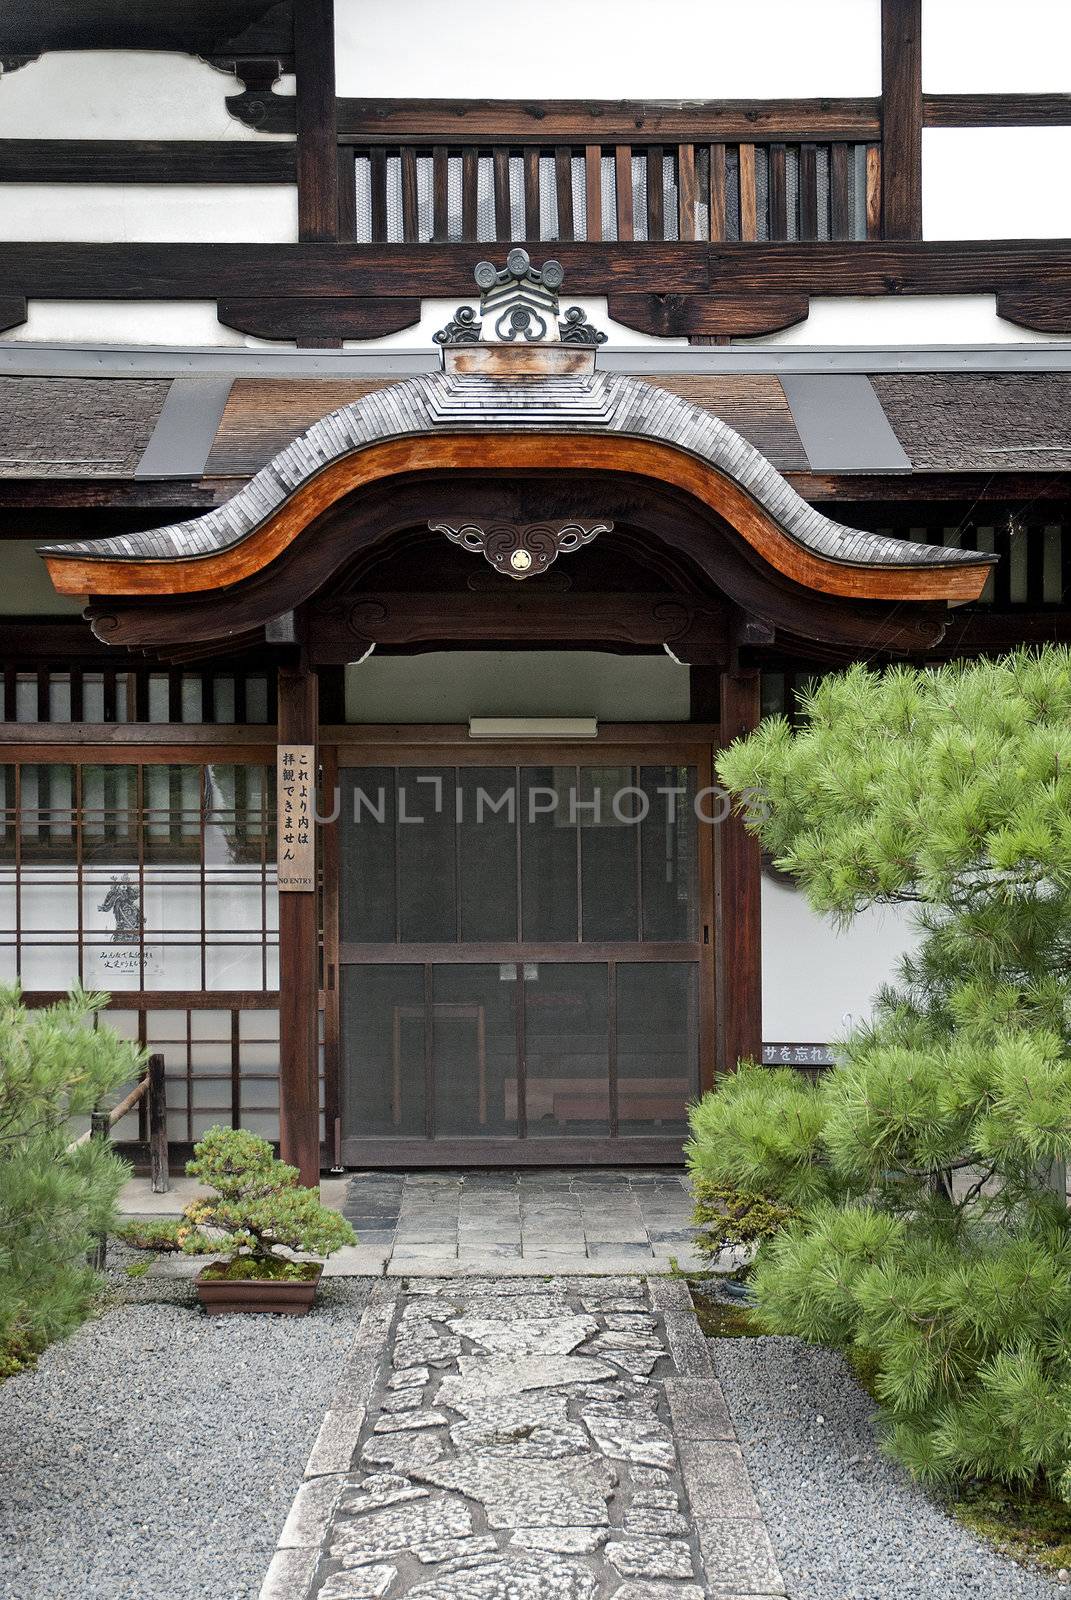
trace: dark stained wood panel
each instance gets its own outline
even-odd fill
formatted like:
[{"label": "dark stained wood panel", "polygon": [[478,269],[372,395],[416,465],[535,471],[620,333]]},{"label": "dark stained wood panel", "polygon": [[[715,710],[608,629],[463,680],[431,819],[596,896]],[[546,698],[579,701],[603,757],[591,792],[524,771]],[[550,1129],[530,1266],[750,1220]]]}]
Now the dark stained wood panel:
[{"label": "dark stained wood panel", "polygon": [[293,184],[296,180],[296,144],[279,141],[253,141],[4,139],[0,141],[0,181],[7,183],[160,183]]},{"label": "dark stained wood panel", "polygon": [[1067,471],[1071,465],[1071,373],[1002,374],[936,373],[875,375],[870,380],[891,425],[916,470]]},{"label": "dark stained wood panel", "polygon": [[1039,126],[1071,125],[1071,93],[949,93],[951,94],[923,94],[923,124],[928,127]]},{"label": "dark stained wood panel", "polygon": [[308,379],[237,379],[232,387],[205,470],[206,477],[249,477],[315,422],[330,413],[396,381],[386,377],[374,380]]},{"label": "dark stained wood panel", "polygon": [[882,204],[884,237],[896,239],[921,239],[922,230],[922,127],[921,0],[881,0],[882,92]]},{"label": "dark stained wood panel", "polygon": [[752,374],[716,376],[688,375],[650,377],[650,382],[718,416],[738,432],[780,470],[806,470],[808,465],[786,396],[777,376]]},{"label": "dark stained wood panel", "polygon": [[47,6],[17,4],[5,6],[0,24],[0,55],[32,57],[49,50],[126,49],[172,50],[204,55],[290,55],[292,48],[292,0],[183,0],[178,4],[173,0],[91,0],[50,0]]},{"label": "dark stained wood panel", "polygon": [[[550,101],[374,99],[340,97],[336,106],[340,136],[358,142],[434,144],[446,139],[456,145],[494,140],[615,144],[626,141],[636,145],[712,140],[767,139],[864,140],[877,137],[880,129],[880,102],[874,98],[852,98],[689,101],[623,101],[555,100]],[[257,126],[269,132],[293,132],[294,98],[281,95],[261,96]]]},{"label": "dark stained wood panel", "polygon": [[[234,382],[206,468],[206,477],[249,476],[308,427],[330,412],[360,399],[397,380],[343,380],[310,378],[303,380],[271,379],[240,379]],[[651,383],[692,402],[726,421],[781,470],[806,470],[808,465],[780,381],[772,375],[682,376],[650,378]]]},{"label": "dark stained wood panel", "polygon": [[0,478],[124,478],[131,477],[149,441],[170,386],[170,380],[0,377]]},{"label": "dark stained wood panel", "polygon": [[337,134],[335,88],[333,0],[300,0],[294,15],[294,43],[297,90],[296,113],[299,232],[302,241],[323,242],[339,239]]}]

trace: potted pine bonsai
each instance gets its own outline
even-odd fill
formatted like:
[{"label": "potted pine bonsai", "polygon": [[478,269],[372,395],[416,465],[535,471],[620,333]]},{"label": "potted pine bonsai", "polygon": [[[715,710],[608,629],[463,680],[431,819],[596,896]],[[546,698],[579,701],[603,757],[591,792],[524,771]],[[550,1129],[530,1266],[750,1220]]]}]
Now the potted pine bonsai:
[{"label": "potted pine bonsai", "polygon": [[208,1315],[249,1312],[303,1315],[311,1307],[323,1268],[322,1263],[296,1261],[279,1251],[299,1251],[326,1257],[344,1245],[356,1243],[356,1235],[347,1220],[321,1204],[317,1191],[300,1185],[298,1170],[276,1158],[270,1143],[245,1130],[218,1127],[208,1131],[196,1145],[185,1172],[213,1188],[214,1195],[192,1201],[176,1223],[125,1230],[124,1238],[147,1247],[223,1257],[204,1266],[195,1281],[198,1296]]}]

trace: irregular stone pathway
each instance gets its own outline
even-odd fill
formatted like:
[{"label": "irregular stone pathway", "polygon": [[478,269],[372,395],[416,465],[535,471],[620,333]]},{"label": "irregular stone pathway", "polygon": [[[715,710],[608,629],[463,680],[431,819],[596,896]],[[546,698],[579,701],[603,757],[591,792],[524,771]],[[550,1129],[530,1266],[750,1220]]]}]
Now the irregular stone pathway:
[{"label": "irregular stone pathway", "polygon": [[777,1565],[685,1285],[677,1280],[606,1277],[571,1279],[416,1279],[403,1286],[379,1282],[261,1595],[266,1600],[604,1600],[702,1600],[706,1597],[784,1595]]}]

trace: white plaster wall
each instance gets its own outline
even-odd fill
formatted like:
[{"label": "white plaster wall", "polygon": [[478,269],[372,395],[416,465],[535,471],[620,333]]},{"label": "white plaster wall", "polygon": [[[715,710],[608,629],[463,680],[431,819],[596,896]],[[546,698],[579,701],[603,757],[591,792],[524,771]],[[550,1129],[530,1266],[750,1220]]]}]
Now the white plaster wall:
[{"label": "white plaster wall", "polygon": [[991,238],[1065,238],[1071,235],[1071,127],[1029,127],[923,129],[923,232],[926,239]]},{"label": "white plaster wall", "polygon": [[689,673],[665,656],[625,656],[602,652],[564,651],[450,651],[403,657],[376,656],[346,669],[346,721],[365,723],[465,723],[470,716],[594,716],[604,721],[686,721],[689,716]]},{"label": "white plaster wall", "polygon": [[169,242],[294,242],[297,238],[297,193],[295,185],[82,184],[0,184],[0,241]]},{"label": "white plaster wall", "polygon": [[[419,323],[377,340],[344,341],[347,348],[389,348],[429,350],[434,348],[433,335],[453,318],[459,305],[468,303],[479,309],[479,291],[474,288],[472,297],[455,296],[450,299],[423,299]],[[616,350],[647,347],[688,348],[687,338],[658,338],[630,328],[609,317],[607,296],[577,297],[568,294],[568,277],[562,293],[562,310],[575,304],[581,306],[592,325],[607,333],[611,347]],[[553,256],[557,247],[549,241],[534,258],[538,263]],[[504,256],[508,246],[479,246],[481,252]]]},{"label": "white plaster wall", "polygon": [[1071,58],[1071,7],[1066,0],[1017,0],[1013,8],[1004,0],[922,0],[922,73],[925,92],[1026,92],[1067,91],[1067,65]]},{"label": "white plaster wall", "polygon": [[734,339],[732,344],[749,346],[860,347],[932,347],[1065,342],[1065,337],[1024,329],[997,316],[995,296],[972,296],[835,297],[811,299],[809,318],[787,330],[752,340]]},{"label": "white plaster wall", "polygon": [[261,347],[267,343],[222,326],[218,321],[215,301],[75,301],[29,300],[27,321],[0,334],[4,341],[56,344],[95,344],[129,346],[172,346],[184,348],[201,348],[218,346]]},{"label": "white plaster wall", "polygon": [[[225,98],[242,92],[242,83],[193,57],[163,52],[115,51],[51,52],[0,78],[0,137],[56,139],[161,139],[248,140],[283,137],[258,133],[228,114]],[[282,79],[276,88],[286,91],[288,82]]]},{"label": "white plaster wall", "polygon": [[340,96],[607,98],[699,98],[815,95],[874,95],[880,92],[880,0],[747,0],[659,0],[544,0],[537,10],[490,6],[483,0],[336,0],[336,72]]},{"label": "white plaster wall", "polygon": [[764,875],[762,888],[763,1039],[767,1042],[828,1042],[843,1034],[851,1021],[858,1022],[871,1015],[873,997],[881,986],[894,977],[898,960],[915,942],[905,907],[880,907],[860,915],[845,932],[838,932],[831,921],[817,915],[808,905],[803,894]]}]

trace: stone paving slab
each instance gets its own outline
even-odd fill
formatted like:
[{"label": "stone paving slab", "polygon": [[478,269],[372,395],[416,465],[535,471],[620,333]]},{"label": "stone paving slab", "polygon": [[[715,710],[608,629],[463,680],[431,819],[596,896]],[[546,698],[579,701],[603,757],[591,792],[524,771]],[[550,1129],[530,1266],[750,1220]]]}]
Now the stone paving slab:
[{"label": "stone paving slab", "polygon": [[699,1376],[695,1339],[706,1350],[683,1282],[619,1272],[612,1275],[469,1276],[454,1262],[433,1275],[379,1282],[366,1308],[260,1600],[594,1600],[750,1600],[785,1592],[717,1379],[709,1368]]},{"label": "stone paving slab", "polygon": [[[358,1233],[358,1244],[337,1251],[325,1264],[325,1277],[416,1277],[448,1271],[475,1276],[629,1272],[648,1275],[705,1269],[710,1263],[694,1249],[690,1195],[683,1173],[669,1169],[538,1170],[534,1171],[472,1172],[361,1173],[321,1179],[322,1202],[344,1213]],[[131,1180],[125,1187],[120,1206],[125,1215],[176,1215],[201,1191],[193,1180],[176,1178],[168,1195],[152,1196],[146,1179]],[[161,1256],[149,1270],[152,1277],[192,1277],[205,1263],[205,1257]]]}]

